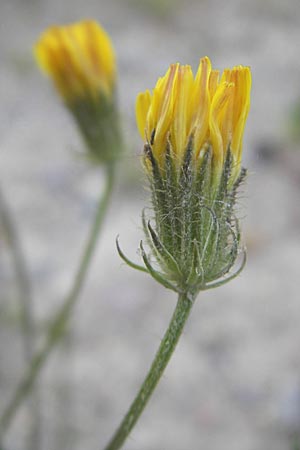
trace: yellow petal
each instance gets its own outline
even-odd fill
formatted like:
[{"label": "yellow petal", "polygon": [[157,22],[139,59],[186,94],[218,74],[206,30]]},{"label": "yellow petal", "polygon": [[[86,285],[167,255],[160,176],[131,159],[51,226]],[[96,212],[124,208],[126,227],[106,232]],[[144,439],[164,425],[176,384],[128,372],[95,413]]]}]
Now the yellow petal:
[{"label": "yellow petal", "polygon": [[209,83],[211,72],[211,65],[209,57],[201,58],[198,70],[196,75],[194,88],[193,99],[193,117],[192,126],[195,132],[195,136],[194,139],[196,151],[196,156],[198,156],[202,147],[204,143],[204,138],[206,137],[208,129],[209,117],[210,100],[209,91]]},{"label": "yellow petal", "polygon": [[210,72],[209,83],[209,90],[210,98],[212,101],[213,96],[214,96],[218,86],[219,82],[219,70],[213,70]]},{"label": "yellow petal", "polygon": [[[157,118],[156,127],[154,124],[153,129],[155,129],[155,137],[153,149],[155,155],[159,156],[163,156],[166,146],[167,133],[170,129],[170,126],[173,119],[174,103],[174,87],[176,84],[176,80],[179,64],[170,65],[170,68],[166,75],[159,84],[156,94],[156,99],[159,103],[157,106],[154,102],[154,97],[155,91],[153,94],[153,106],[157,111]],[[151,121],[150,108],[149,117],[149,123]]]},{"label": "yellow petal", "polygon": [[143,93],[138,94],[136,101],[136,117],[138,129],[140,134],[143,139],[145,139],[149,140],[149,136],[145,136],[146,126],[147,117],[149,109],[151,102],[151,95],[149,90],[148,90]]},{"label": "yellow petal", "polygon": [[213,158],[217,165],[217,166],[221,168],[224,160],[224,156],[225,152],[221,130],[220,126],[221,124],[221,120],[223,115],[229,98],[232,94],[232,90],[234,87],[233,83],[224,82],[219,85],[215,94],[212,101],[209,122],[210,134],[210,138],[212,146],[213,154]]},{"label": "yellow petal", "polygon": [[191,93],[193,86],[193,74],[190,66],[179,66],[176,81],[174,85],[173,95],[174,99],[174,108],[172,124],[170,128],[171,134],[171,141],[173,145],[173,150],[176,155],[181,156],[187,147],[189,119],[191,107]]},{"label": "yellow petal", "polygon": [[232,150],[236,157],[237,163],[239,164],[241,160],[242,148],[242,142],[245,125],[248,114],[250,107],[251,74],[248,67],[241,68],[236,76],[237,78],[236,84],[237,92],[235,97],[235,101],[233,109],[233,131],[234,129],[232,140]]}]

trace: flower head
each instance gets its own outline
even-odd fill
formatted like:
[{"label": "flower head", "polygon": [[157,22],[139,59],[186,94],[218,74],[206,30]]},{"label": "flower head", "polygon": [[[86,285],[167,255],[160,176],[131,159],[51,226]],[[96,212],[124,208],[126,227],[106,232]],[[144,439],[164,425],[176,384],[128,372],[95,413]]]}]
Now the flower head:
[{"label": "flower head", "polygon": [[119,154],[120,143],[119,120],[115,103],[116,69],[115,54],[109,36],[98,23],[92,20],[85,20],[74,24],[62,26],[53,26],[47,29],[41,36],[34,48],[35,57],[42,71],[51,77],[57,90],[65,103],[72,113],[88,147],[90,157],[96,162],[111,161]]},{"label": "flower head", "polygon": [[193,138],[193,158],[197,160],[202,159],[207,148],[211,148],[214,166],[217,173],[221,172],[229,146],[234,162],[233,178],[237,180],[241,161],[243,132],[250,105],[251,76],[249,67],[238,66],[231,69],[225,69],[220,78],[218,70],[212,70],[210,61],[207,56],[200,60],[199,69],[194,77],[190,66],[182,66],[178,64],[171,65],[165,76],[159,79],[152,93],[148,90],[138,95],[136,105],[136,113],[138,128],[143,139],[151,145],[154,156],[162,167],[164,161],[167,145],[170,144],[172,154],[179,166],[185,153],[189,140]]},{"label": "flower head", "polygon": [[[225,70],[219,80],[219,71],[212,70],[209,58],[201,59],[197,73],[194,77],[190,66],[171,65],[165,76],[159,79],[152,93],[148,91],[138,95],[136,105],[136,113],[138,128],[145,142],[144,151],[144,160],[152,192],[153,216],[148,221],[143,214],[143,225],[150,252],[146,253],[141,243],[141,253],[146,269],[154,278],[165,286],[180,293],[189,293],[192,299],[199,291],[220,285],[237,275],[244,266],[245,256],[239,269],[230,274],[230,270],[234,267],[240,250],[240,234],[239,223],[235,214],[235,206],[238,189],[247,171],[241,167],[242,139],[245,123],[249,109],[251,77],[249,68],[240,66]],[[121,257],[132,266],[137,267],[131,263],[119,249]]]},{"label": "flower head", "polygon": [[38,63],[42,70],[53,79],[56,87],[63,98],[68,103],[76,102],[80,99],[87,98],[91,100],[98,101],[99,93],[108,97],[112,97],[115,84],[116,74],[116,67],[114,51],[109,36],[98,23],[92,20],[85,20],[74,24],[62,26],[53,26],[47,29],[41,36],[35,46],[35,55]]}]

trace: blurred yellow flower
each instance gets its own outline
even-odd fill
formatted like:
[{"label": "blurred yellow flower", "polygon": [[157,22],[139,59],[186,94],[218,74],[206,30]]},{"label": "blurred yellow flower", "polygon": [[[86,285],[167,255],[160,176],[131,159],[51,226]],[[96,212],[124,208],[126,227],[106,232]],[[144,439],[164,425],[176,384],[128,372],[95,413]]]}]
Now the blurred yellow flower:
[{"label": "blurred yellow flower", "polygon": [[47,29],[41,36],[34,48],[35,57],[39,66],[53,81],[65,104],[73,115],[88,148],[90,158],[97,163],[110,162],[118,158],[122,147],[118,110],[116,104],[116,64],[114,51],[109,37],[99,24],[92,20],[84,20],[74,24],[62,26],[53,26]]},{"label": "blurred yellow flower", "polygon": [[63,26],[53,26],[48,28],[41,36],[35,46],[34,51],[37,61],[41,69],[53,79],[56,87],[63,98],[68,103],[72,103],[82,99],[90,99],[97,102],[99,99],[99,95],[109,98],[112,96],[115,84],[116,72],[115,54],[109,37],[100,25],[96,22],[92,20],[85,20],[74,24]]},{"label": "blurred yellow flower", "polygon": [[208,57],[204,57],[200,61],[199,67],[195,77],[190,66],[183,66],[177,63],[171,65],[164,77],[159,79],[152,93],[148,90],[138,95],[136,103],[136,118],[139,131],[143,139],[151,146],[152,152],[158,163],[162,165],[168,144],[171,148],[172,155],[180,167],[191,137],[193,141],[193,155],[196,160],[201,159],[207,149],[211,148],[214,167],[217,173],[221,173],[226,156],[227,149],[230,147],[233,159],[233,178],[237,179],[240,169],[243,134],[250,103],[251,75],[249,67],[237,66],[231,69],[225,69],[219,81],[219,71],[212,70],[210,61]]}]

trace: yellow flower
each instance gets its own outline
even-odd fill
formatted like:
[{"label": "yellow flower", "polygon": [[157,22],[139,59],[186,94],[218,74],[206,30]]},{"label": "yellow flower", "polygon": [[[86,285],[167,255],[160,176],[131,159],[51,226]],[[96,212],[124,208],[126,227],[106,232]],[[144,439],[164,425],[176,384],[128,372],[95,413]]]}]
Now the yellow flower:
[{"label": "yellow flower", "polygon": [[116,64],[114,51],[109,37],[97,22],[90,20],[85,20],[74,24],[63,26],[52,26],[44,32],[34,47],[36,59],[41,69],[52,78],[57,89],[74,118],[80,130],[89,151],[89,155],[95,163],[111,162],[119,156],[121,147],[121,137],[115,91],[116,83]]},{"label": "yellow flower", "polygon": [[202,158],[206,149],[211,148],[214,166],[219,174],[223,167],[227,150],[230,146],[233,159],[233,178],[236,179],[240,171],[243,134],[250,103],[251,75],[249,67],[237,66],[232,69],[225,69],[219,80],[219,71],[212,70],[210,61],[208,57],[204,57],[200,61],[197,73],[194,77],[191,67],[178,64],[171,65],[164,77],[159,79],[152,93],[148,90],[138,95],[136,103],[136,114],[138,129],[145,142],[151,145],[153,154],[161,167],[166,152],[167,144],[171,144],[172,155],[180,166],[188,145],[189,140],[193,137],[193,156],[197,160]]},{"label": "yellow flower", "polygon": [[[220,78],[218,70],[213,70],[209,59],[205,57],[200,60],[198,71],[194,76],[190,66],[171,65],[164,77],[160,78],[152,92],[148,90],[138,95],[136,103],[136,114],[138,129],[145,142],[144,159],[150,186],[153,212],[149,217],[143,212],[142,221],[148,247],[148,251],[140,244],[141,254],[145,268],[132,263],[118,248],[121,257],[132,267],[147,271],[153,278],[166,287],[180,293],[189,293],[192,299],[199,291],[219,286],[231,280],[240,273],[246,263],[246,254],[241,244],[240,224],[236,214],[236,202],[239,189],[248,172],[241,165],[243,132],[250,105],[251,73],[248,67],[238,66],[225,70]],[[243,256],[240,266],[235,267],[241,252]]]},{"label": "yellow flower", "polygon": [[70,104],[82,100],[86,100],[99,101],[99,95],[104,96],[109,99],[113,93],[115,83],[116,73],[115,54],[109,37],[97,22],[90,20],[85,20],[74,24],[63,26],[53,26],[47,29],[41,36],[34,49],[37,61],[42,70],[53,79],[56,87],[66,103]]}]

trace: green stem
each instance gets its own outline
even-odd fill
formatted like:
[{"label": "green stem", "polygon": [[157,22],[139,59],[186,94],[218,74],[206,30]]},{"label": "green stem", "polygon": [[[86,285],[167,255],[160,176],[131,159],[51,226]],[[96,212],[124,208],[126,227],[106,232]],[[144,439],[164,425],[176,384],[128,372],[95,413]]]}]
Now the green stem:
[{"label": "green stem", "polygon": [[95,249],[97,240],[110,199],[114,182],[114,166],[110,164],[107,168],[107,177],[105,189],[100,199],[97,210],[95,219],[81,259],[79,265],[72,287],[69,294],[64,301],[51,323],[43,346],[33,357],[29,368],[20,382],[15,391],[11,400],[6,407],[0,419],[0,436],[7,431],[20,405],[30,392],[34,384],[50,353],[64,333],[70,315],[82,288],[89,265]]},{"label": "green stem", "polygon": [[3,194],[2,189],[0,189],[0,217],[6,237],[11,253],[15,272],[15,276],[18,292],[18,297],[20,301],[22,338],[24,353],[24,360],[26,365],[32,356],[34,345],[34,327],[31,294],[30,283],[27,266],[21,246],[20,241],[12,215]]},{"label": "green stem", "polygon": [[121,448],[143,411],[162,375],[174,351],[188,317],[193,304],[193,299],[187,294],[180,294],[178,300],[175,310],[167,330],[164,336],[148,373],[138,393],[130,407],[126,415],[109,443],[104,450],[117,450]]},{"label": "green stem", "polygon": [[[18,296],[20,307],[21,335],[23,347],[23,357],[26,368],[30,362],[34,352],[35,330],[35,326],[33,316],[33,309],[31,287],[30,279],[25,258],[16,225],[8,204],[0,187],[0,218],[11,253],[15,274],[15,279],[18,292]],[[29,435],[30,441],[28,445],[31,450],[38,450],[40,447],[40,413],[38,392],[36,391],[31,401],[30,407],[33,420]]]}]

